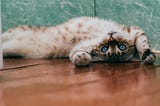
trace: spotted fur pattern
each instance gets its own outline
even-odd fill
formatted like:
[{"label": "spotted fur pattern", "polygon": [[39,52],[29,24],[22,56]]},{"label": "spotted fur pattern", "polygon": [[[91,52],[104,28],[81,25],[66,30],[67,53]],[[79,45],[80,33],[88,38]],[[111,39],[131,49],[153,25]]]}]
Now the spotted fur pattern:
[{"label": "spotted fur pattern", "polygon": [[[10,29],[3,33],[2,37],[3,47],[3,53],[4,57],[15,56],[19,55],[25,58],[45,58],[70,57],[71,62],[77,66],[87,66],[90,62],[95,61],[119,62],[133,61],[137,59],[145,63],[149,64],[155,62],[155,57],[154,53],[152,53],[147,37],[145,33],[142,29],[133,26],[129,27],[124,25],[120,25],[112,21],[105,20],[96,18],[86,17],[82,17],[78,18],[72,19],[63,24],[57,26],[47,27],[37,27],[21,26]],[[102,47],[107,47],[103,49],[108,51],[103,52],[102,53]],[[123,47],[119,48],[119,45]]]}]

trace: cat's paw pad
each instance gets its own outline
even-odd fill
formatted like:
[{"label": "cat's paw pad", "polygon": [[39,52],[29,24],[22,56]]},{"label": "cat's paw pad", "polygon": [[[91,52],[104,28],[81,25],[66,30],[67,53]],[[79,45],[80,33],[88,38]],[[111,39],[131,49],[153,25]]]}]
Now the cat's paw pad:
[{"label": "cat's paw pad", "polygon": [[83,52],[77,52],[74,54],[73,55],[71,59],[72,63],[74,63],[74,65],[79,66],[85,66],[89,65],[90,61],[91,61],[91,57],[89,53]]},{"label": "cat's paw pad", "polygon": [[145,64],[150,64],[154,63],[156,58],[155,54],[148,49],[143,53],[142,60],[143,60]]}]

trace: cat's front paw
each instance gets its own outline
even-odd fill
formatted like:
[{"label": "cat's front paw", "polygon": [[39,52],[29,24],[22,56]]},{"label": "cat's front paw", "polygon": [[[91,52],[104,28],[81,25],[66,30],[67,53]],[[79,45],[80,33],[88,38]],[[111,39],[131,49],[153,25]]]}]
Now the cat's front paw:
[{"label": "cat's front paw", "polygon": [[89,65],[89,64],[91,61],[91,57],[89,53],[83,52],[77,52],[73,54],[70,58],[70,59],[74,65],[79,66],[85,66]]},{"label": "cat's front paw", "polygon": [[156,58],[155,54],[152,52],[150,52],[152,51],[148,49],[144,51],[146,52],[143,53],[142,59],[145,64],[153,64],[155,62]]}]

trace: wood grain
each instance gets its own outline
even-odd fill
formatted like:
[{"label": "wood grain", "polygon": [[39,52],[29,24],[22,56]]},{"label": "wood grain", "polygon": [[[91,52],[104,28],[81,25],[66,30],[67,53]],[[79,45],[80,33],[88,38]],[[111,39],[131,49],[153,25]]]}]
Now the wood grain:
[{"label": "wood grain", "polygon": [[[160,58],[158,56],[157,62],[153,65],[144,65],[141,63],[137,62],[113,64],[105,63],[93,63],[88,67],[77,68],[72,65],[68,59],[39,60],[12,59],[5,59],[4,62],[5,65],[4,68],[11,67],[15,67],[29,65],[28,67],[24,67],[15,69],[0,71],[0,93],[2,93],[2,99],[0,101],[4,102],[6,106],[160,106],[160,72],[159,62]],[[42,63],[43,62],[46,64],[30,65],[33,64]]]}]

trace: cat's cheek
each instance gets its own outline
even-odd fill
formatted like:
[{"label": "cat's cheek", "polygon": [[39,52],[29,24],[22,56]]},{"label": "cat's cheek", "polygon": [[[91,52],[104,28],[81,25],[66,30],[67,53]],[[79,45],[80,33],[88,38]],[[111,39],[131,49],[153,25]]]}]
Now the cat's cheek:
[{"label": "cat's cheek", "polygon": [[75,66],[85,66],[89,65],[90,61],[91,63],[91,58],[90,54],[89,54],[85,52],[77,52],[75,53],[74,53],[72,57],[70,59]]}]

